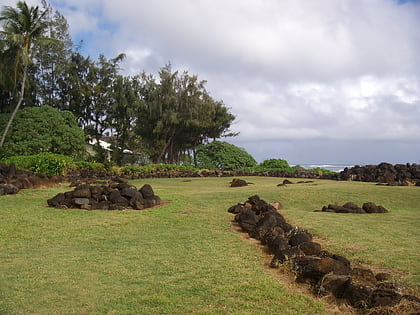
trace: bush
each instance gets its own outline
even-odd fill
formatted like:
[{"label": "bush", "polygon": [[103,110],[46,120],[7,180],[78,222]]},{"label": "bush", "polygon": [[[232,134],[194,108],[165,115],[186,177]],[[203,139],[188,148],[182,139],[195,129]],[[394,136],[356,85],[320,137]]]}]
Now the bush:
[{"label": "bush", "polygon": [[216,141],[207,144],[198,146],[196,154],[196,166],[200,168],[207,169],[233,170],[237,170],[242,169],[248,167],[254,167],[257,163],[253,157],[243,149],[235,146],[226,142]]},{"label": "bush", "polygon": [[321,167],[317,167],[315,168],[310,169],[308,170],[314,173],[314,174],[321,175],[335,174],[335,172],[327,169],[319,168]]},{"label": "bush", "polygon": [[78,161],[74,163],[74,168],[78,170],[82,170],[99,171],[105,171],[105,168],[103,164],[102,163],[94,162],[80,161]]},{"label": "bush", "polygon": [[[41,106],[39,107],[26,107],[18,112],[9,132],[6,138],[3,146],[0,150],[0,158],[7,158],[5,157],[35,155],[42,152],[48,152],[67,155],[76,158],[83,158],[86,153],[86,148],[84,132],[77,124],[75,117],[70,111],[60,111],[49,106]],[[4,114],[0,116],[0,126],[5,126],[10,114]]]},{"label": "bush", "polygon": [[74,167],[74,162],[72,158],[67,156],[45,152],[36,155],[22,156],[17,156],[4,159],[3,158],[0,162],[6,164],[14,163],[18,169],[24,169],[29,170],[34,173],[41,173],[51,175],[64,175],[68,169]]},{"label": "bush", "polygon": [[264,160],[263,162],[259,164],[259,167],[269,170],[288,170],[290,169],[290,165],[289,164],[286,160],[280,159],[267,159],[269,160]]},{"label": "bush", "polygon": [[176,172],[180,172],[193,171],[197,169],[193,166],[185,165],[163,164],[148,164],[150,165],[136,166],[125,166],[121,168],[120,172],[125,175],[140,175],[151,174],[161,172],[167,172],[171,171]]}]

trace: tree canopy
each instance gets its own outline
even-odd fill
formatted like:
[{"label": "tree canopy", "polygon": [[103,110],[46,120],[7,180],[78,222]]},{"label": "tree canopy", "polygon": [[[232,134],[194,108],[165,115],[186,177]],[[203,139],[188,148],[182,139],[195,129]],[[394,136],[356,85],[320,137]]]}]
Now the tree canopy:
[{"label": "tree canopy", "polygon": [[[75,116],[77,123],[83,130],[87,140],[96,140],[98,154],[96,160],[103,163],[105,158],[99,143],[106,136],[112,144],[114,162],[119,164],[123,162],[122,156],[125,149],[133,152],[133,156],[148,156],[149,161],[157,163],[182,163],[194,156],[197,146],[222,137],[235,135],[229,129],[235,117],[221,100],[214,100],[205,87],[206,81],[186,72],[173,71],[169,64],[161,68],[157,78],[144,72],[131,76],[126,76],[120,73],[120,63],[126,58],[123,52],[110,59],[101,54],[97,59],[81,54],[78,46],[73,46],[65,17],[42,0],[42,7],[28,7],[25,2],[19,1],[16,8],[5,7],[1,13],[2,25],[0,41],[0,113],[11,113],[9,123],[0,125],[5,130],[4,138],[19,108],[47,105],[62,111],[70,111]],[[14,42],[15,35],[19,40]]]},{"label": "tree canopy", "polygon": [[138,109],[139,113],[136,127],[136,131],[149,146],[151,159],[157,163],[163,162],[174,163],[179,163],[182,154],[194,149],[199,145],[211,138],[220,138],[228,129],[234,117],[221,102],[214,100],[205,89],[205,81],[200,81],[197,76],[185,72],[180,75],[177,71],[172,72],[170,64],[160,69],[158,83],[154,77],[145,74],[141,75],[142,91],[142,100]]},{"label": "tree canopy", "polygon": [[[17,103],[4,129],[0,142],[0,147],[2,147],[6,136],[15,116],[23,101],[27,76],[28,68],[32,60],[31,54],[34,45],[37,41],[41,41],[41,37],[46,24],[42,21],[46,11],[39,13],[39,7],[29,7],[24,1],[17,1],[17,8],[8,6],[3,9],[0,14],[0,20],[3,25],[3,30],[0,39],[1,42],[0,47],[2,48],[1,55],[3,60],[2,67],[7,74],[7,68],[13,67],[13,71],[9,71],[9,80],[6,75],[2,75],[4,82],[13,82],[13,89],[17,84],[17,80],[20,79],[20,89]],[[22,73],[22,77],[19,79],[19,73]],[[12,74],[12,80],[10,80],[10,74]]]}]

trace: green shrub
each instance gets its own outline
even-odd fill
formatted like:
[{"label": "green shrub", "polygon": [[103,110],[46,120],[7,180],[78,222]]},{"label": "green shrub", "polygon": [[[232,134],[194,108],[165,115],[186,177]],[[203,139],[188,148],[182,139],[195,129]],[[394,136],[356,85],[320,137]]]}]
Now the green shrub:
[{"label": "green shrub", "polygon": [[80,170],[102,171],[106,170],[105,169],[104,165],[102,163],[94,162],[82,161],[78,161],[74,163],[74,165],[75,169]]},{"label": "green shrub", "polygon": [[261,167],[269,170],[271,169],[274,170],[288,170],[290,169],[290,165],[289,164],[286,160],[280,159],[269,159],[264,161],[258,165]]},{"label": "green shrub", "polygon": [[127,175],[142,175],[155,173],[160,172],[169,172],[171,171],[176,172],[180,172],[193,171],[197,169],[193,166],[185,165],[163,164],[147,164],[149,165],[135,166],[125,166],[120,169],[120,173]]},{"label": "green shrub", "polygon": [[0,160],[1,162],[7,164],[14,163],[18,169],[24,169],[32,171],[34,173],[41,173],[51,175],[64,175],[69,168],[74,167],[74,160],[70,157],[58,154],[44,152],[36,155],[22,156],[16,156]]},{"label": "green shrub", "polygon": [[197,167],[205,169],[235,170],[243,169],[247,167],[254,167],[257,163],[253,157],[243,149],[235,146],[226,142],[214,141],[208,144],[198,146],[196,154],[196,163]]},{"label": "green shrub", "polygon": [[325,169],[318,167],[314,168],[308,170],[318,175],[334,174],[336,172],[330,171],[332,170]]},{"label": "green shrub", "polygon": [[[49,106],[42,106],[38,107],[28,107],[24,108],[18,112],[9,132],[6,138],[3,146],[0,150],[0,158],[5,158],[15,156],[24,156],[35,155],[44,152],[48,152],[70,156],[74,158],[83,158],[86,153],[86,148],[84,132],[77,124],[75,116],[70,111],[60,111]],[[0,117],[0,126],[5,126],[10,114],[2,114]]]},{"label": "green shrub", "polygon": [[244,169],[247,171],[253,172],[252,171],[256,172],[275,171],[284,171],[289,173],[293,173],[300,169],[304,169],[300,165],[292,166],[290,166],[288,162],[286,160],[280,159],[267,159],[269,160],[265,160],[257,166],[253,167]]}]

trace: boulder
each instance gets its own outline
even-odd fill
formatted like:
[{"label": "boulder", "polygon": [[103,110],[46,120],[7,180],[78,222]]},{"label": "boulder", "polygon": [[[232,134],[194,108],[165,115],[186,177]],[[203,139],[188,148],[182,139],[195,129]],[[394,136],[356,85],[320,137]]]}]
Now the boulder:
[{"label": "boulder", "polygon": [[311,282],[316,282],[322,279],[323,276],[329,273],[337,275],[350,275],[350,269],[342,263],[338,261],[328,257],[322,258],[315,256],[303,256],[293,258],[292,263],[292,268],[297,272],[299,279],[308,280]]},{"label": "boulder", "polygon": [[378,288],[373,291],[371,297],[371,302],[370,307],[391,306],[398,304],[401,300],[402,296],[397,292],[395,290],[389,289],[384,289]]},{"label": "boulder", "polygon": [[365,211],[367,213],[385,213],[389,211],[382,206],[377,206],[375,203],[371,202],[367,202],[362,205],[362,207]]},{"label": "boulder", "polygon": [[281,214],[276,211],[272,211],[267,213],[256,223],[255,227],[254,232],[251,236],[259,240],[262,240],[265,236],[271,230],[276,226],[279,226],[280,224],[286,222],[284,218]]},{"label": "boulder", "polygon": [[88,205],[90,202],[91,201],[87,198],[74,198],[73,203],[77,206]]},{"label": "boulder", "polygon": [[352,278],[349,282],[344,292],[343,297],[349,301],[350,305],[356,308],[371,308],[371,300],[375,287],[368,285],[359,283]]},{"label": "boulder", "polygon": [[239,204],[229,207],[227,211],[230,213],[236,214],[240,212],[240,211],[244,209],[244,205],[242,204]]},{"label": "boulder", "polygon": [[318,243],[310,241],[309,241],[298,244],[298,248],[301,250],[306,254],[304,255],[314,256],[318,255],[321,250],[321,245]]},{"label": "boulder", "polygon": [[153,190],[150,184],[145,184],[139,190],[143,197],[145,199],[153,197],[155,195]]},{"label": "boulder", "polygon": [[47,200],[47,204],[51,207],[57,207],[66,199],[64,193],[60,193],[58,194],[52,198]]},{"label": "boulder", "polygon": [[236,178],[234,179],[230,182],[230,187],[241,187],[246,186],[249,184],[246,181],[241,179]]},{"label": "boulder", "polygon": [[2,195],[13,194],[17,194],[19,192],[19,188],[16,186],[12,184],[0,184],[0,196]]},{"label": "boulder", "polygon": [[284,263],[286,261],[288,261],[296,257],[298,257],[305,256],[304,252],[297,247],[292,247],[290,248],[286,248],[278,252],[278,253],[272,258],[275,259],[280,263]]},{"label": "boulder", "polygon": [[86,184],[82,184],[82,185],[77,186],[75,190],[73,192],[73,197],[78,198],[90,198],[91,196],[91,194],[90,185]]},{"label": "boulder", "polygon": [[283,250],[288,248],[289,246],[287,240],[282,236],[278,236],[268,242],[268,244],[267,244],[271,254],[273,254],[277,256]]},{"label": "boulder", "polygon": [[[120,192],[121,196],[125,197],[129,199],[143,199],[143,196],[141,192],[137,190],[136,190],[135,186],[134,188],[130,185],[132,187],[125,187],[121,189],[120,188]],[[127,185],[126,183],[125,185]]]},{"label": "boulder", "polygon": [[319,295],[326,295],[331,294],[338,298],[342,298],[347,287],[351,279],[351,276],[347,275],[326,274],[318,284],[317,287],[317,291]]},{"label": "boulder", "polygon": [[312,236],[309,234],[305,232],[303,232],[296,234],[292,235],[289,239],[289,244],[292,246],[297,246],[303,243],[312,241]]},{"label": "boulder", "polygon": [[268,244],[273,241],[276,237],[280,236],[284,238],[285,238],[285,231],[279,226],[274,226],[274,227],[267,231],[261,239],[261,244],[264,245]]},{"label": "boulder", "polygon": [[255,212],[249,209],[245,209],[240,212],[240,213],[236,215],[235,219],[240,225],[243,230],[248,233],[253,231],[259,219]]}]

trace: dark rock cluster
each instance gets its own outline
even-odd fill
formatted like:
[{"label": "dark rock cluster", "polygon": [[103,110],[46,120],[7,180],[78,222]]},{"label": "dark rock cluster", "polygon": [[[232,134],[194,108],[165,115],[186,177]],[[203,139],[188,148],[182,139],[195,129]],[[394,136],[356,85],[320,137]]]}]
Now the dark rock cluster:
[{"label": "dark rock cluster", "polygon": [[328,206],[324,206],[321,210],[316,210],[313,212],[322,212],[345,213],[356,213],[360,214],[369,213],[385,213],[389,212],[387,209],[380,205],[379,206],[372,202],[367,202],[362,205],[362,207],[360,207],[356,204],[352,202],[347,202],[341,206],[337,205],[329,204]]},{"label": "dark rock cluster", "polygon": [[234,178],[230,183],[230,187],[241,187],[246,186],[250,184],[254,184],[252,183],[250,183],[242,179],[236,178]]},{"label": "dark rock cluster", "polygon": [[152,187],[148,184],[143,185],[139,190],[133,185],[128,184],[126,180],[121,179],[108,185],[98,185],[82,184],[76,187],[73,191],[69,191],[64,193],[60,193],[47,201],[49,206],[64,209],[73,208],[89,210],[119,210],[130,209],[141,210],[155,206],[160,204],[160,197],[154,194]]},{"label": "dark rock cluster", "polygon": [[308,231],[299,227],[295,227],[289,224],[273,204],[268,204],[256,195],[251,197],[245,202],[230,207],[227,211],[236,215],[234,219],[249,236],[260,241],[262,245],[266,245],[273,256],[270,266],[276,268],[287,261],[296,275],[296,281],[310,284],[315,294],[322,296],[331,295],[339,299],[345,299],[352,307],[368,309],[378,307],[389,307],[399,304],[403,299],[419,301],[416,297],[402,294],[396,283],[390,280],[391,276],[385,273],[375,274],[369,269],[352,267],[351,262],[345,257],[328,252],[319,243],[314,242],[312,234]]},{"label": "dark rock cluster", "polygon": [[14,194],[18,193],[22,189],[27,189],[43,187],[54,185],[59,183],[63,181],[63,178],[59,176],[54,176],[42,174],[33,174],[32,172],[25,170],[18,170],[13,162],[10,165],[0,164],[0,196],[10,194]]},{"label": "dark rock cluster", "polygon": [[411,164],[398,164],[394,165],[387,163],[381,163],[376,165],[355,166],[351,168],[346,168],[341,172],[336,175],[337,179],[342,180],[350,180],[368,182],[374,182],[383,183],[392,186],[404,186],[413,185],[420,186],[420,165],[415,163]]}]

